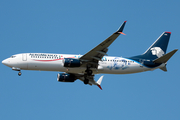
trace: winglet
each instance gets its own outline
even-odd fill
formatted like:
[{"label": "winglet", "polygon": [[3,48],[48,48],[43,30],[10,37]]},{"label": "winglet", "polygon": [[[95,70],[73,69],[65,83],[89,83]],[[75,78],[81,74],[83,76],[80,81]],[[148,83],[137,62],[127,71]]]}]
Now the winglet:
[{"label": "winglet", "polygon": [[100,85],[96,85],[101,89],[102,91],[102,87]]},{"label": "winglet", "polygon": [[124,35],[126,35],[122,32],[127,21],[124,21],[124,22],[119,28],[116,33],[119,33]]},{"label": "winglet", "polygon": [[95,82],[99,85],[97,85],[102,91],[102,87],[100,85],[104,76],[101,76],[97,82]]}]

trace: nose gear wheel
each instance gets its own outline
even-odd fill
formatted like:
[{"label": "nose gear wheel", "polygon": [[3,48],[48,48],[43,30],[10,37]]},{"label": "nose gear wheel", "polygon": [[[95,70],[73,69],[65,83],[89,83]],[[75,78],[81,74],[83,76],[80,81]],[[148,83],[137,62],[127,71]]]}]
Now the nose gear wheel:
[{"label": "nose gear wheel", "polygon": [[20,77],[22,74],[20,70],[18,74]]}]

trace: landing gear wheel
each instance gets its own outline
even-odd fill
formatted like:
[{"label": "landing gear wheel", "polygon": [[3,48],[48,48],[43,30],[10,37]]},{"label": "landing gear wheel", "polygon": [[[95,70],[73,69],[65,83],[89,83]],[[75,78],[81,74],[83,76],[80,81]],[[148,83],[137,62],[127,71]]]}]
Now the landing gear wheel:
[{"label": "landing gear wheel", "polygon": [[84,84],[88,84],[89,82],[88,78],[87,80],[86,78],[84,81]]},{"label": "landing gear wheel", "polygon": [[86,72],[88,76],[92,75],[92,70],[87,70],[84,72]]},{"label": "landing gear wheel", "polygon": [[17,74],[20,76],[23,74],[20,72]]}]

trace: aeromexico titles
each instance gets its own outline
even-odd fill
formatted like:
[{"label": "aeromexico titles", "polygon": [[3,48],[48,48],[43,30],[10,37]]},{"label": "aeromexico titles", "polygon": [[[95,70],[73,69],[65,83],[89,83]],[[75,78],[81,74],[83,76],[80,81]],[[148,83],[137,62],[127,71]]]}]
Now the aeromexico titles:
[{"label": "aeromexico titles", "polygon": [[21,74],[21,70],[30,70],[53,71],[57,71],[62,72],[57,75],[57,80],[63,82],[73,82],[78,79],[84,82],[84,84],[95,85],[102,89],[100,85],[102,81],[103,77],[102,75],[97,82],[93,79],[95,74],[126,74],[135,73],[153,70],[158,68],[164,71],[167,71],[166,66],[167,62],[174,54],[178,49],[176,49],[166,54],[166,52],[171,32],[163,32],[157,40],[141,55],[126,58],[120,57],[111,57],[107,55],[108,48],[112,43],[120,34],[124,34],[123,31],[126,21],[125,21],[118,30],[105,40],[94,48],[88,52],[84,55],[61,54],[39,53],[27,53],[17,54],[10,57],[2,61],[3,64],[11,68],[16,71],[20,71],[18,73],[19,77]]}]

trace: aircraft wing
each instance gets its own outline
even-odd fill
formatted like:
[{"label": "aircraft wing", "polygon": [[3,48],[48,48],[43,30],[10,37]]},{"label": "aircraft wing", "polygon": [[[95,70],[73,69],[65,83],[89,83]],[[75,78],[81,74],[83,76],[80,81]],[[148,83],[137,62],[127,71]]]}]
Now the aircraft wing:
[{"label": "aircraft wing", "polygon": [[120,34],[125,34],[123,33],[122,32],[126,23],[126,22],[125,20],[123,24],[122,24],[118,30],[105,40],[94,48],[80,58],[81,61],[83,62],[82,67],[86,67],[87,65],[91,67],[89,68],[97,68],[98,66],[98,62],[102,59],[104,55],[107,55],[108,48]]}]

